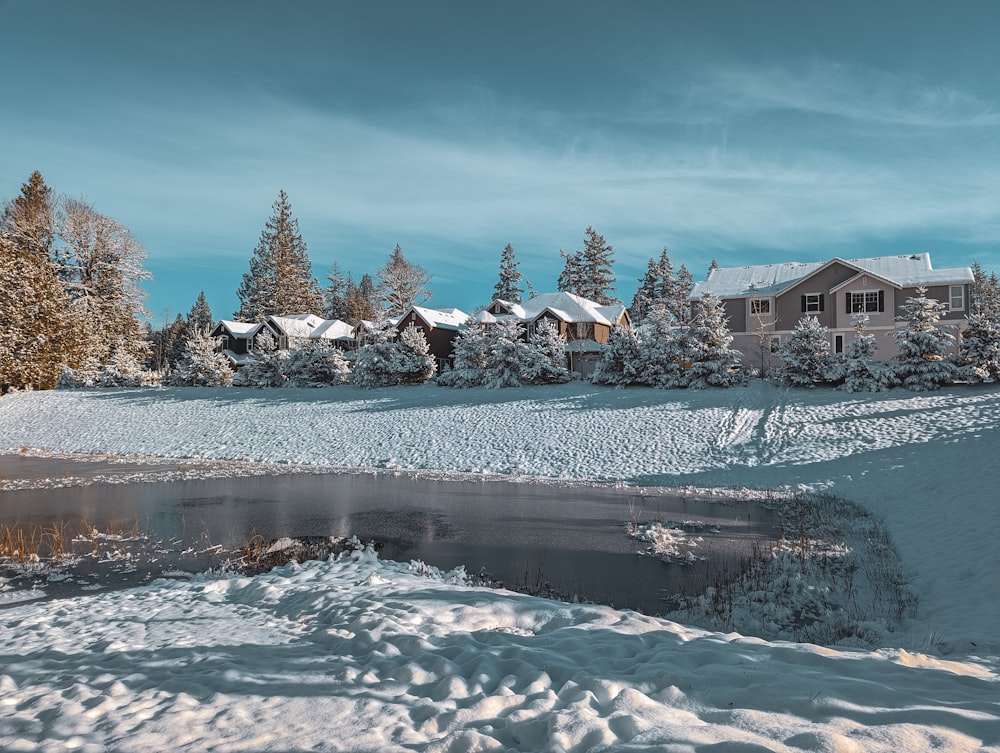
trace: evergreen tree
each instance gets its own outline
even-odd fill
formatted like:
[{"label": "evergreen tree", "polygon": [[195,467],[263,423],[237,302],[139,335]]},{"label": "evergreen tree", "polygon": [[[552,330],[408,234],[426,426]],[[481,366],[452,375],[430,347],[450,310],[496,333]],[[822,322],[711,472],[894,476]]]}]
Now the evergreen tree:
[{"label": "evergreen tree", "polygon": [[613,296],[615,278],[613,272],[613,247],[605,241],[604,237],[588,226],[585,232],[584,246],[582,250],[569,254],[561,250],[560,254],[565,261],[564,268],[557,281],[557,289],[561,292],[570,292],[603,305],[618,303],[618,299]]},{"label": "evergreen tree", "polygon": [[613,385],[621,387],[640,383],[639,369],[641,365],[641,351],[640,344],[632,328],[617,326],[612,329],[607,345],[603,350],[589,381],[595,384]]},{"label": "evergreen tree", "polygon": [[377,273],[377,277],[388,316],[393,317],[401,316],[411,305],[420,305],[430,299],[432,294],[426,287],[432,277],[425,269],[406,260],[401,248],[397,243],[387,262]]},{"label": "evergreen tree", "polygon": [[189,333],[195,329],[200,329],[204,332],[209,333],[213,328],[215,323],[211,309],[206,299],[204,291],[200,292],[187,317],[186,323]]},{"label": "evergreen tree", "polygon": [[798,322],[790,337],[782,343],[780,352],[784,363],[781,372],[782,380],[794,386],[811,386],[837,380],[832,371],[833,364],[829,350],[827,328],[821,325],[816,316],[803,316]]},{"label": "evergreen tree", "polygon": [[499,271],[499,278],[494,290],[492,300],[501,300],[513,303],[521,303],[523,290],[520,286],[522,275],[518,269],[519,263],[515,259],[513,246],[508,243],[503,250],[501,257]]},{"label": "evergreen tree", "polygon": [[184,348],[175,368],[172,369],[165,380],[167,384],[178,386],[206,386],[217,387],[228,386],[232,383],[233,373],[228,359],[218,349],[218,338],[211,338],[205,329],[196,326],[191,329],[183,342]]},{"label": "evergreen tree", "polygon": [[938,389],[954,380],[956,367],[944,357],[946,348],[954,341],[954,337],[937,326],[941,316],[947,309],[946,304],[926,297],[926,288],[919,287],[916,296],[908,298],[902,307],[904,313],[896,320],[906,322],[906,328],[892,331],[899,350],[896,359],[896,375],[903,387],[915,391],[925,391]]},{"label": "evergreen tree", "polygon": [[710,262],[708,269],[709,276],[713,270],[719,269],[719,265],[716,259],[713,258]]},{"label": "evergreen tree", "polygon": [[959,368],[958,376],[966,381],[977,382],[994,382],[1000,379],[1000,325],[984,308],[969,315],[967,328],[963,331],[960,343],[957,364]]},{"label": "evergreen tree", "polygon": [[347,362],[340,350],[325,343],[317,342],[306,342],[296,349],[289,351],[285,366],[286,386],[295,387],[321,387],[346,383],[350,376],[350,370]]},{"label": "evergreen tree", "polygon": [[260,387],[279,387],[284,386],[287,380],[287,369],[286,362],[289,356],[289,350],[279,350],[273,336],[265,327],[254,339],[254,346],[249,353],[246,362],[235,374],[233,378],[233,384],[237,386]]},{"label": "evergreen tree", "polygon": [[78,310],[72,306],[49,260],[35,248],[19,245],[0,232],[0,394],[12,388],[50,389],[54,387],[64,367],[77,368],[83,364],[85,357],[84,323]]},{"label": "evergreen tree", "polygon": [[353,380],[356,385],[367,388],[423,383],[432,377],[436,369],[434,358],[429,353],[429,348],[423,333],[413,326],[407,327],[396,341],[389,338],[395,331],[391,324],[380,324],[373,333],[373,342],[360,349],[353,372]]},{"label": "evergreen tree", "polygon": [[341,272],[338,264],[334,263],[330,271],[327,275],[328,285],[323,292],[324,301],[323,306],[323,317],[327,319],[337,319],[349,322],[347,297],[349,289],[349,284],[353,284],[353,280]]},{"label": "evergreen tree", "polygon": [[563,383],[570,381],[571,375],[566,366],[566,344],[556,325],[551,320],[545,319],[536,325],[528,340],[529,360],[522,377],[529,384],[540,384]]},{"label": "evergreen tree", "polygon": [[20,194],[6,205],[0,218],[0,232],[16,247],[27,253],[35,254],[40,260],[51,261],[55,234],[55,224],[56,200],[51,189],[45,182],[40,172],[35,171],[22,186]]},{"label": "evergreen tree", "polygon": [[644,320],[651,309],[659,300],[658,292],[661,278],[661,268],[655,259],[649,258],[647,268],[643,277],[639,279],[639,284],[635,293],[630,308],[630,315],[633,321],[638,323]]},{"label": "evergreen tree", "polygon": [[238,291],[241,306],[234,316],[243,322],[260,322],[270,315],[284,315],[296,313],[319,314],[322,310],[322,298],[318,284],[312,276],[311,263],[307,255],[307,247],[299,231],[298,220],[293,217],[291,205],[285,192],[281,190],[250,261],[250,271],[244,275]]},{"label": "evergreen tree", "polygon": [[878,349],[878,345],[874,336],[866,331],[870,318],[864,313],[853,316],[855,336],[847,345],[845,355],[843,389],[848,392],[877,392],[886,390],[895,385],[895,375],[893,369],[886,364],[874,360],[874,356]]},{"label": "evergreen tree", "polygon": [[485,384],[485,372],[487,355],[490,345],[490,337],[474,318],[470,318],[466,323],[466,328],[460,331],[453,343],[452,368],[438,375],[436,383],[440,386],[463,388],[479,386]]},{"label": "evergreen tree", "polygon": [[421,384],[433,377],[437,369],[436,360],[429,350],[429,345],[422,330],[410,324],[400,333],[397,343],[401,353],[400,384]]},{"label": "evergreen tree", "polygon": [[688,300],[694,287],[693,276],[683,263],[677,271],[676,279],[668,297],[668,306],[677,322],[683,322],[688,320],[691,307]]},{"label": "evergreen tree", "polygon": [[639,358],[635,366],[637,381],[642,384],[662,389],[687,386],[687,375],[684,368],[685,352],[683,335],[666,305],[660,301],[652,307],[643,323],[639,345]]},{"label": "evergreen tree", "polygon": [[684,358],[692,363],[685,375],[688,386],[699,388],[710,386],[728,387],[736,383],[742,378],[737,372],[741,362],[741,352],[730,348],[733,339],[727,325],[727,321],[721,301],[710,293],[705,293],[697,303],[684,350]]},{"label": "evergreen tree", "polygon": [[385,311],[381,303],[381,294],[371,275],[366,273],[356,286],[352,277],[348,275],[347,287],[345,297],[345,317],[342,319],[352,325],[356,325],[361,321],[374,321],[384,317]]},{"label": "evergreen tree", "polygon": [[489,328],[490,345],[486,355],[486,362],[484,370],[484,385],[491,388],[515,387],[524,385],[525,375],[531,367],[535,356],[524,340],[524,326],[515,320],[501,320]]},{"label": "evergreen tree", "polygon": [[987,275],[978,261],[973,261],[972,268],[974,281],[971,290],[970,311],[983,313],[994,320],[1000,320],[1000,284],[995,273]]}]

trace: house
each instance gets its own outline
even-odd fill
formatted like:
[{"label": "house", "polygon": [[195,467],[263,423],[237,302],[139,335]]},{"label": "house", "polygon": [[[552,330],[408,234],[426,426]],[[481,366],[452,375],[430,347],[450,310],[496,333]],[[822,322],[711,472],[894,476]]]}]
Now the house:
[{"label": "house", "polygon": [[293,349],[305,342],[322,342],[344,349],[350,349],[354,344],[353,328],[347,323],[337,319],[327,320],[313,314],[291,314],[282,316],[274,315],[268,316],[263,324],[271,333],[279,349]]},{"label": "house", "polygon": [[235,368],[241,366],[246,362],[249,353],[255,346],[256,338],[264,324],[259,323],[255,324],[225,320],[221,320],[213,329],[210,334],[211,337],[220,339],[220,350],[230,361]]},{"label": "house", "polygon": [[524,324],[530,334],[542,320],[551,321],[566,341],[568,364],[569,369],[586,375],[593,371],[604,345],[608,342],[612,329],[617,326],[632,327],[626,307],[622,304],[602,305],[568,292],[538,294],[520,304],[499,300],[493,300],[477,318],[484,325],[504,319],[513,319]]},{"label": "house", "polygon": [[907,298],[918,296],[917,288],[926,287],[926,295],[946,305],[941,325],[954,325],[956,336],[967,323],[970,290],[974,275],[969,267],[934,270],[928,253],[855,259],[835,258],[825,262],[803,263],[794,262],[713,269],[706,280],[695,284],[688,300],[695,302],[705,293],[710,293],[722,300],[734,340],[733,347],[743,352],[745,362],[766,372],[772,361],[776,363],[780,346],[803,316],[814,316],[828,329],[831,353],[842,353],[854,333],[853,318],[861,312],[869,317],[867,331],[875,336],[879,347],[877,357],[884,360],[896,354],[898,346],[890,333],[906,324],[895,320]]},{"label": "house", "polygon": [[466,323],[470,318],[468,314],[456,308],[434,309],[411,305],[395,323],[396,330],[401,333],[408,327],[413,326],[423,333],[428,343],[430,353],[437,359],[439,371],[447,363],[453,353],[453,341],[460,331],[466,328]]},{"label": "house", "polygon": [[350,325],[339,320],[327,320],[312,314],[295,314],[283,316],[268,316],[264,322],[255,324],[225,320],[220,321],[211,332],[211,337],[221,338],[220,349],[237,369],[245,363],[250,353],[258,344],[258,337],[265,333],[271,336],[279,349],[293,349],[305,342],[323,342],[333,346],[345,349],[352,347],[354,343],[353,331]]}]

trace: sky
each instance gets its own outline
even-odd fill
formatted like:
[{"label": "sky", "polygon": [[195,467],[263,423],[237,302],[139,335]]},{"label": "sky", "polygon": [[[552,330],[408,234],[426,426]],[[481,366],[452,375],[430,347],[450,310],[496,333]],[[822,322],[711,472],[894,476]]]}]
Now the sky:
[{"label": "sky", "polygon": [[486,4],[456,1],[268,2],[0,0],[0,200],[12,199],[35,169],[58,194],[83,198],[130,229],[147,251],[147,306],[154,325],[187,312],[203,289],[217,319],[230,317],[238,307],[237,289],[280,190],[286,190],[320,283],[334,264],[357,278],[382,266],[395,245],[432,274],[430,306],[472,309],[490,300],[503,247],[512,244],[523,275],[538,292],[552,291],[561,267],[560,250],[577,251],[591,225],[614,246],[618,296],[629,303],[648,260],[667,246],[672,259],[702,280],[712,258],[723,266],[930,251],[935,268],[980,264],[1000,271],[1000,47],[1000,6],[990,1],[914,4],[907,2],[603,2],[564,0]]}]

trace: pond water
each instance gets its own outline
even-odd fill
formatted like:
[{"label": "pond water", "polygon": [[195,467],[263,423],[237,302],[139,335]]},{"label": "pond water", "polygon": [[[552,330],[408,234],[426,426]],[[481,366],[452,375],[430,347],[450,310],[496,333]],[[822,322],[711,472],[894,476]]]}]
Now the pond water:
[{"label": "pond water", "polygon": [[[493,481],[430,480],[407,474],[301,473],[282,475],[221,478],[154,483],[98,484],[54,489],[30,489],[0,492],[0,524],[47,527],[60,523],[73,532],[84,519],[100,530],[137,528],[154,540],[178,542],[201,549],[213,544],[232,550],[256,533],[268,540],[284,537],[358,536],[361,540],[381,543],[381,557],[404,561],[415,559],[446,570],[462,565],[471,574],[486,572],[510,587],[525,588],[547,581],[558,595],[656,614],[664,613],[664,596],[703,588],[713,568],[731,565],[749,553],[751,542],[778,538],[776,514],[749,502],[724,503],[671,496],[655,489],[577,486]],[[627,537],[625,523],[632,521],[697,521],[704,525],[686,536],[692,553],[703,559],[691,565],[666,564],[655,557],[639,555],[649,545]],[[6,458],[3,467],[7,479],[28,473],[25,464]],[[165,571],[178,565],[163,556],[157,566]],[[100,468],[91,464],[85,472],[97,474]]]}]

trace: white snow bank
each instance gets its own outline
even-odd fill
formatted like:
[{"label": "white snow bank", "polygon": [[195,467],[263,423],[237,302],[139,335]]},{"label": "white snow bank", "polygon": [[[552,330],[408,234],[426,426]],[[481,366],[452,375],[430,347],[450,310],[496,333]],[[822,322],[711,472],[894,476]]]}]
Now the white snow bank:
[{"label": "white snow bank", "polygon": [[606,607],[562,604],[513,593],[469,588],[426,568],[378,561],[373,555],[358,552],[340,561],[288,566],[256,578],[200,578],[4,611],[0,645],[0,748],[7,750],[287,750],[474,751],[478,750],[865,751],[869,753],[927,750],[998,751],[997,677],[977,664],[937,660],[896,650],[854,653],[708,633]]}]

